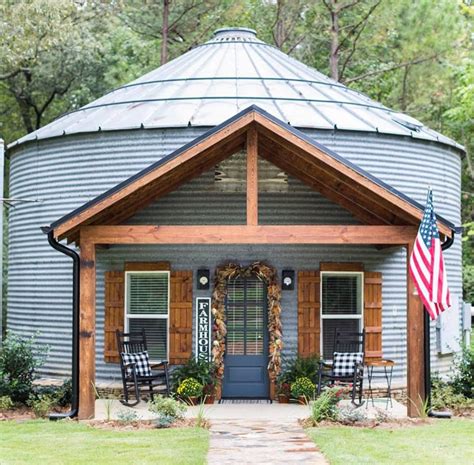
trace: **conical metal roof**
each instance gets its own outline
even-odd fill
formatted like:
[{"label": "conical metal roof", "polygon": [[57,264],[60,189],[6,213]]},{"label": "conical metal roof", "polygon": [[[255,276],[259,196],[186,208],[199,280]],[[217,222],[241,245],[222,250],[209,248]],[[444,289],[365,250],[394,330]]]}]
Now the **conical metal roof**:
[{"label": "conical metal roof", "polygon": [[428,128],[414,118],[398,113],[331,79],[258,39],[254,30],[241,28],[217,29],[212,39],[127,85],[118,88],[76,111],[70,112],[42,128],[19,139],[12,146],[32,140],[43,139],[69,134],[140,128],[171,128],[193,126],[215,126],[253,104],[257,105],[279,119],[297,128],[335,129],[393,134],[439,142],[463,148],[452,140]]}]

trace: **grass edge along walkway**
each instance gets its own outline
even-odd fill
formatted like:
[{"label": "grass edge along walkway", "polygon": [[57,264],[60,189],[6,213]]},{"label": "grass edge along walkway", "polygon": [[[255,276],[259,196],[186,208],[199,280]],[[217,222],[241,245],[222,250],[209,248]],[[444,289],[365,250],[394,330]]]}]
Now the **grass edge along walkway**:
[{"label": "grass edge along walkway", "polygon": [[305,431],[321,450],[332,465],[391,465],[395,464],[412,465],[474,465],[474,419],[455,419],[449,420],[439,419],[423,425],[368,428],[336,426],[309,428]]},{"label": "grass edge along walkway", "polygon": [[200,465],[205,464],[209,441],[209,431],[197,428],[148,429],[123,431],[100,429],[91,427],[86,424],[70,421],[53,422],[41,420],[24,421],[0,421],[0,465],[46,464],[51,465],[112,465],[121,464],[146,465],[151,464]]}]

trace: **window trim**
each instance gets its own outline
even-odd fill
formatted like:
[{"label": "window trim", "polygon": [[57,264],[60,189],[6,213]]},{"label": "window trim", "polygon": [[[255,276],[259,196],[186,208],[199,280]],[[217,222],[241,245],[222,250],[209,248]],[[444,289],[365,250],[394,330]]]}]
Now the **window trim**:
[{"label": "window trim", "polygon": [[[343,320],[352,319],[359,320],[359,331],[364,330],[364,271],[340,271],[320,271],[320,353],[323,358],[323,320],[328,319],[338,319]],[[360,297],[361,311],[359,314],[349,315],[333,315],[323,314],[323,275],[359,275],[361,284],[360,289],[361,296]]]},{"label": "window trim", "polygon": [[[167,319],[166,332],[167,335],[166,352],[164,360],[169,360],[170,342],[170,286],[171,272],[168,270],[146,270],[142,271],[134,270],[132,271],[125,271],[124,300],[124,330],[127,334],[129,330],[129,319],[137,318],[146,319]],[[128,301],[129,275],[136,275],[138,274],[142,275],[145,274],[153,274],[160,275],[166,274],[168,278],[168,291],[167,295],[168,299],[167,306],[167,314],[158,314],[154,315],[148,314],[128,314],[129,300]],[[156,363],[162,360],[149,359],[151,363]]]}]

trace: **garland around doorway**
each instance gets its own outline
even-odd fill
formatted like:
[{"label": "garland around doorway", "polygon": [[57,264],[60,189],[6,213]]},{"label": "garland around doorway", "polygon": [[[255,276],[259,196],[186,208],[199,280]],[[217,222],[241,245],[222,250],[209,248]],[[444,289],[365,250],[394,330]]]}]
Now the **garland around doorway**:
[{"label": "garland around doorway", "polygon": [[275,381],[281,369],[281,351],[283,346],[282,337],[281,310],[281,289],[278,283],[276,270],[261,262],[256,262],[246,268],[232,263],[216,269],[215,285],[212,302],[212,313],[214,318],[212,355],[216,370],[216,377],[222,380],[224,373],[225,339],[227,333],[225,307],[225,300],[227,292],[227,282],[234,278],[255,276],[267,284],[268,318],[269,344],[269,358],[268,369],[270,380]]}]

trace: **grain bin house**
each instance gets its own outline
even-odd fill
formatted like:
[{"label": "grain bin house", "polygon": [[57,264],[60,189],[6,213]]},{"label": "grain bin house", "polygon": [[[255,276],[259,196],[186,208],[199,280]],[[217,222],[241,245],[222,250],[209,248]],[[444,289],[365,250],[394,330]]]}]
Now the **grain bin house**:
[{"label": "grain bin house", "polygon": [[[219,294],[214,289],[231,267],[247,270],[245,277],[225,282],[227,297],[213,331],[215,355],[224,359],[223,396],[273,396],[273,378],[282,360],[298,354],[331,356],[334,327],[366,329],[368,358],[385,357],[395,360],[395,383],[406,386],[412,400],[423,394],[423,309],[407,275],[407,260],[422,214],[427,185],[433,187],[441,239],[450,241],[460,220],[460,177],[462,146],[405,115],[393,111],[319,73],[258,39],[252,29],[219,29],[209,41],[140,78],[16,141],[9,148],[11,197],[39,198],[41,204],[22,204],[10,211],[9,243],[8,329],[26,335],[39,331],[38,341],[51,347],[44,373],[61,377],[71,372],[71,304],[79,300],[80,416],[86,418],[94,412],[93,382],[120,380],[113,332],[118,328],[146,329],[153,357],[180,364],[193,355],[200,343],[196,328],[196,299],[211,298],[218,307]],[[461,243],[458,239],[445,254],[452,294],[461,296]],[[432,325],[432,369],[447,374],[453,356],[437,350],[436,327]],[[57,252],[66,252],[66,245],[81,256],[75,283],[69,258]],[[459,334],[459,321],[454,318],[448,324]],[[39,228],[47,224],[49,243]],[[222,321],[226,324],[227,336],[223,338]],[[453,315],[459,314],[457,298]]]}]

